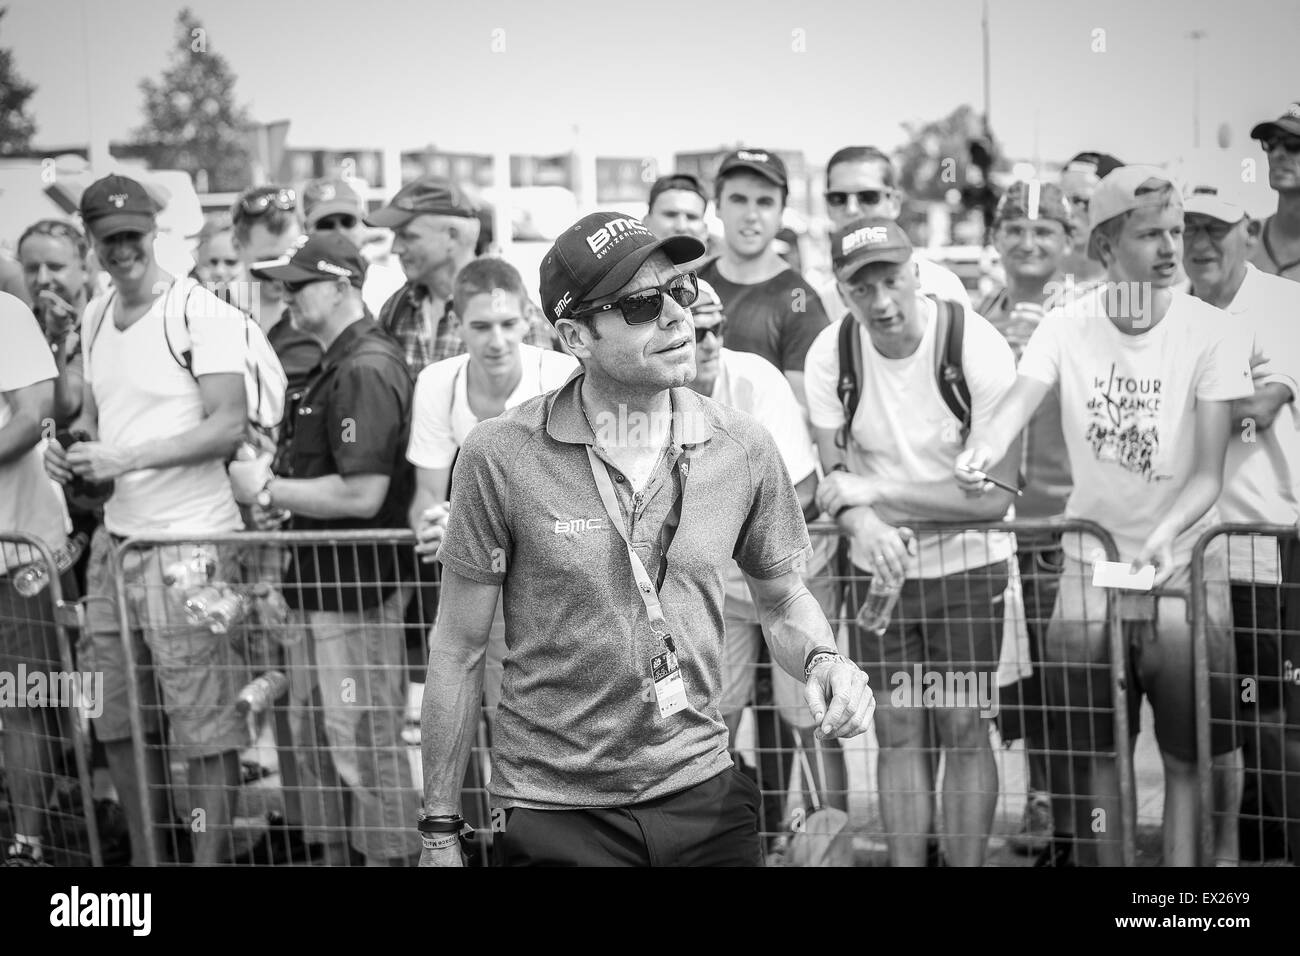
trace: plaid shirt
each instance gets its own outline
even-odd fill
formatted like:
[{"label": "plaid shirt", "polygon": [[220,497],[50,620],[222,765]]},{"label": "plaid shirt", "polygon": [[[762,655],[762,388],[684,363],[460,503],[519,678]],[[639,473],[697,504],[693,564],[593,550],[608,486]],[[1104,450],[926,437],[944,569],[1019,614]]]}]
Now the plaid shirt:
[{"label": "plaid shirt", "polygon": [[[434,329],[425,315],[433,311],[432,300],[425,287],[408,282],[385,302],[378,317],[379,324],[397,339],[402,348],[408,367],[415,378],[429,364],[462,354],[466,351],[463,341],[452,323],[452,300],[447,301]],[[539,308],[529,302],[527,311],[530,328],[523,341],[540,348],[558,350],[558,339]]]}]

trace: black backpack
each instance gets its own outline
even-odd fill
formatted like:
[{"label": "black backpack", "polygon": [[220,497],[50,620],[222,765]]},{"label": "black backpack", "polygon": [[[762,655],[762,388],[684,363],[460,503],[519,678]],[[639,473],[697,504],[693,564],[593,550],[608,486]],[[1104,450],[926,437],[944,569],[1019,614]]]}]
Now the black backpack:
[{"label": "black backpack", "polygon": [[[958,303],[928,295],[936,304],[936,381],[945,405],[961,423],[961,435],[963,442],[970,433],[972,411],[970,394],[961,362],[964,332],[964,308]],[[853,418],[859,404],[861,380],[863,373],[861,358],[861,331],[859,323],[850,312],[841,321],[838,337],[840,375],[837,387],[837,395],[844,410],[845,420],[836,437],[836,447],[846,450]]]}]

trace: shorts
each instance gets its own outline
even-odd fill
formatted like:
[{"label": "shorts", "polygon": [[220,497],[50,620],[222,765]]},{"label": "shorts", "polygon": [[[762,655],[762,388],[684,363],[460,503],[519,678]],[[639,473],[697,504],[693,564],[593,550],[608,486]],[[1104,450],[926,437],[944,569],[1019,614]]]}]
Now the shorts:
[{"label": "shorts", "polygon": [[[867,674],[881,709],[890,701],[906,707],[915,699],[924,700],[923,685],[934,679],[925,676],[934,673],[944,688],[957,685],[948,675],[968,676],[976,688],[986,689],[990,709],[994,709],[1003,630],[1004,593],[1010,576],[1007,562],[996,563],[938,578],[908,579],[904,584],[888,627],[878,635],[856,624],[857,616],[866,600],[872,575],[854,566],[849,583],[848,603],[856,619],[849,627],[852,657]],[[919,673],[923,686],[915,685]],[[945,695],[945,706],[954,705]]]},{"label": "shorts", "polygon": [[[742,615],[738,602],[728,599],[724,616],[723,680],[719,711],[725,720],[753,703],[761,642],[764,638],[761,626],[747,614]],[[788,674],[779,664],[771,665],[774,705],[782,720],[789,726],[804,729],[815,727],[816,723],[804,697],[805,683]],[[841,653],[847,653],[847,640],[842,630],[838,627],[841,584],[834,574],[834,565],[830,564],[821,573],[808,577],[805,583],[826,616],[833,631],[837,632],[837,647]],[[752,605],[746,606],[752,613]]]},{"label": "shorts", "polygon": [[[1111,662],[1107,631],[1107,590],[1091,586],[1091,567],[1071,557],[1067,546],[1057,601],[1044,646],[1044,684],[1053,747],[1078,755],[1105,754],[1115,749]],[[1196,706],[1193,676],[1192,631],[1187,600],[1173,591],[1186,595],[1190,580],[1190,565],[1179,567],[1156,595],[1118,592],[1127,660],[1126,703],[1131,734],[1136,736],[1142,694],[1150,698],[1160,750],[1184,762],[1196,762]],[[1226,539],[1218,538],[1205,553],[1207,635],[1211,684],[1211,751],[1215,756],[1235,749],[1232,721],[1234,713],[1234,669],[1227,567]]]},{"label": "shorts", "polygon": [[1252,680],[1255,691],[1254,700],[1245,700],[1246,694],[1237,694],[1238,717],[1244,725],[1251,725],[1262,713],[1283,712],[1289,727],[1300,727],[1300,584],[1295,580],[1300,573],[1300,545],[1294,538],[1280,543],[1282,584],[1232,582],[1231,592],[1237,677],[1239,681]]},{"label": "shorts", "polygon": [[[37,670],[47,673],[67,670],[76,666],[72,659],[65,661],[60,649],[50,593],[48,587],[32,598],[25,598],[12,588],[12,577],[0,573],[0,672],[16,674],[21,663],[29,672]],[[74,575],[70,571],[61,576],[62,596],[65,601],[75,601],[77,593]]]},{"label": "shorts", "polygon": [[[214,634],[208,627],[191,625],[186,619],[183,594],[163,582],[163,568],[183,556],[181,546],[129,548],[121,556],[127,604],[125,612],[133,646],[141,708],[140,719],[144,734],[160,732],[155,682],[160,688],[175,751],[186,759],[212,756],[249,745],[247,724],[234,709],[238,693],[249,675],[232,645],[232,634]],[[122,624],[114,568],[115,541],[102,525],[93,537],[87,575],[86,629],[78,646],[82,669],[103,673],[104,702],[102,714],[94,720],[95,732],[102,742],[131,740],[128,676],[121,631]],[[219,581],[239,581],[235,548],[223,546],[211,548],[217,559]]]}]

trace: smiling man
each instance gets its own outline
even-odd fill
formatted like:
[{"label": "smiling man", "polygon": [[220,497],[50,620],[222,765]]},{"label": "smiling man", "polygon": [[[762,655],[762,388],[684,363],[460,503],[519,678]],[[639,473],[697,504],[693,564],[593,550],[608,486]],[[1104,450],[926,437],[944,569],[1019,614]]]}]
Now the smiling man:
[{"label": "smiling man", "polygon": [[1260,229],[1259,242],[1253,252],[1251,261],[1259,270],[1295,281],[1300,281],[1300,102],[1292,102],[1277,120],[1256,124],[1250,135],[1258,141],[1268,158],[1270,187],[1278,193],[1278,206],[1275,214],[1264,220]]},{"label": "smiling man", "polygon": [[[1073,482],[1065,516],[1096,521],[1114,537],[1122,560],[1136,568],[1155,564],[1157,585],[1187,592],[1191,551],[1199,535],[1216,521],[1233,400],[1252,396],[1247,337],[1236,336],[1220,310],[1175,290],[1183,251],[1183,203],[1171,180],[1156,166],[1123,166],[1103,178],[1090,199],[1088,249],[1108,270],[1105,284],[1048,312],[1024,350],[1016,383],[990,420],[977,424],[954,472],[960,487],[978,495],[989,486],[970,470],[985,471],[1015,442],[1048,391],[1058,386]],[[1090,586],[1089,566],[1097,559],[1078,532],[1063,535],[1064,566],[1045,648],[1049,730],[1057,749],[1083,752],[1074,765],[1075,794],[1073,834],[1090,835],[1097,807],[1111,820],[1121,818],[1116,763],[1103,755],[1132,741],[1115,741],[1109,671],[1106,661],[1106,591]],[[1165,771],[1164,863],[1193,866],[1197,855],[1197,776],[1191,635],[1184,598],[1167,594],[1125,604],[1124,638],[1130,657],[1127,706],[1135,729],[1141,693],[1149,694]],[[1233,698],[1226,551],[1221,541],[1206,552],[1207,622],[1213,726],[1211,746],[1216,771],[1215,818],[1218,860],[1235,861],[1239,760],[1232,737]],[[1119,865],[1121,845],[1111,826],[1089,848],[1101,865]]]},{"label": "smiling man", "polygon": [[657,240],[640,221],[601,211],[584,217],[562,234],[542,261],[540,289],[544,310],[583,369],[564,385],[479,425],[467,436],[453,482],[451,516],[439,555],[444,568],[443,594],[432,647],[422,717],[427,802],[420,821],[426,865],[459,865],[460,786],[472,744],[473,717],[482,687],[484,652],[497,602],[503,598],[508,652],[494,742],[491,797],[506,814],[495,847],[502,863],[517,865],[758,865],[757,788],[731,764],[718,702],[723,676],[723,569],[734,557],[750,580],[775,660],[789,673],[806,677],[805,699],[824,736],[853,736],[865,730],[873,701],[863,674],[836,654],[831,628],[797,572],[809,544],[802,511],[777,448],[761,424],[685,388],[695,375],[695,344],[689,308],[697,296],[696,277],[674,267],[700,257],[702,244],[689,236]]}]

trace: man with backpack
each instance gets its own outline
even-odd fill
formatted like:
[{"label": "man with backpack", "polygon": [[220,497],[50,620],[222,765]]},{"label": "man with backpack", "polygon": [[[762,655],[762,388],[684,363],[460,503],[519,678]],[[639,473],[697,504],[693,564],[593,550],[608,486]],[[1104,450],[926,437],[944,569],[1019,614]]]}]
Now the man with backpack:
[{"label": "man with backpack", "polygon": [[[906,525],[923,519],[959,523],[996,520],[1007,511],[1011,495],[1003,490],[986,499],[968,498],[951,485],[951,473],[972,422],[983,421],[1015,381],[1014,361],[1007,343],[985,319],[955,303],[922,295],[911,243],[894,220],[879,218],[852,221],[832,237],[832,266],[850,315],[822,332],[809,350],[804,375],[811,421],[826,473],[816,497],[847,535],[853,571],[848,606],[855,616],[867,600],[867,574],[903,584],[892,621],[882,630],[851,627],[853,658],[861,663],[882,699],[876,715],[882,812],[892,865],[924,866],[936,782],[924,746],[929,709],[944,753],[944,852],[949,865],[981,865],[997,799],[997,774],[989,738],[1002,630],[1002,604],[1012,550],[1009,534],[977,532],[921,533],[910,543]],[[1018,456],[1013,451],[990,472],[1007,484],[1015,480]],[[977,694],[954,692],[960,686]]]},{"label": "man with backpack", "polygon": [[[77,478],[115,483],[93,542],[87,577],[87,624],[78,656],[82,670],[104,673],[104,705],[94,729],[106,748],[110,774],[127,813],[134,863],[143,864],[145,826],[132,748],[126,664],[123,657],[113,553],[126,538],[171,533],[191,534],[195,540],[240,529],[242,521],[223,465],[246,438],[248,419],[246,317],[193,282],[168,275],[153,257],[156,206],[139,182],[115,174],[93,183],[81,197],[81,211],[99,261],[110,277],[111,287],[88,305],[83,320],[85,387],[81,415],[73,427],[93,436],[64,450],[52,441],[46,451],[47,472],[61,484]],[[218,863],[229,836],[232,797],[241,779],[238,752],[248,742],[245,724],[234,709],[241,678],[229,637],[187,621],[183,591],[164,582],[165,569],[181,557],[181,547],[133,547],[122,554],[120,572],[125,578],[128,620],[147,646],[161,690],[173,746],[188,759],[187,784],[195,808],[202,808],[206,824],[193,834],[195,863]],[[140,686],[151,824],[165,820],[167,803],[162,745],[152,679]],[[211,552],[219,580],[232,581],[238,572],[232,552],[214,547]]]},{"label": "man with backpack", "polygon": [[[352,845],[372,866],[413,863],[420,847],[409,829],[420,802],[411,784],[406,749],[400,738],[405,709],[404,610],[411,593],[411,548],[391,545],[319,546],[290,546],[291,561],[284,577],[284,594],[305,636],[289,648],[291,711],[299,753],[307,843],[321,844],[323,862],[345,862],[343,798],[350,798]],[[269,456],[231,463],[230,476],[237,500],[261,510],[289,510],[292,530],[347,531],[404,528],[415,482],[406,456],[414,389],[399,342],[366,316],[361,292],[367,265],[355,245],[337,231],[316,233],[281,264],[263,266],[265,275],[285,285],[295,325],[320,343],[324,356],[299,405],[283,472],[272,473]]]}]

